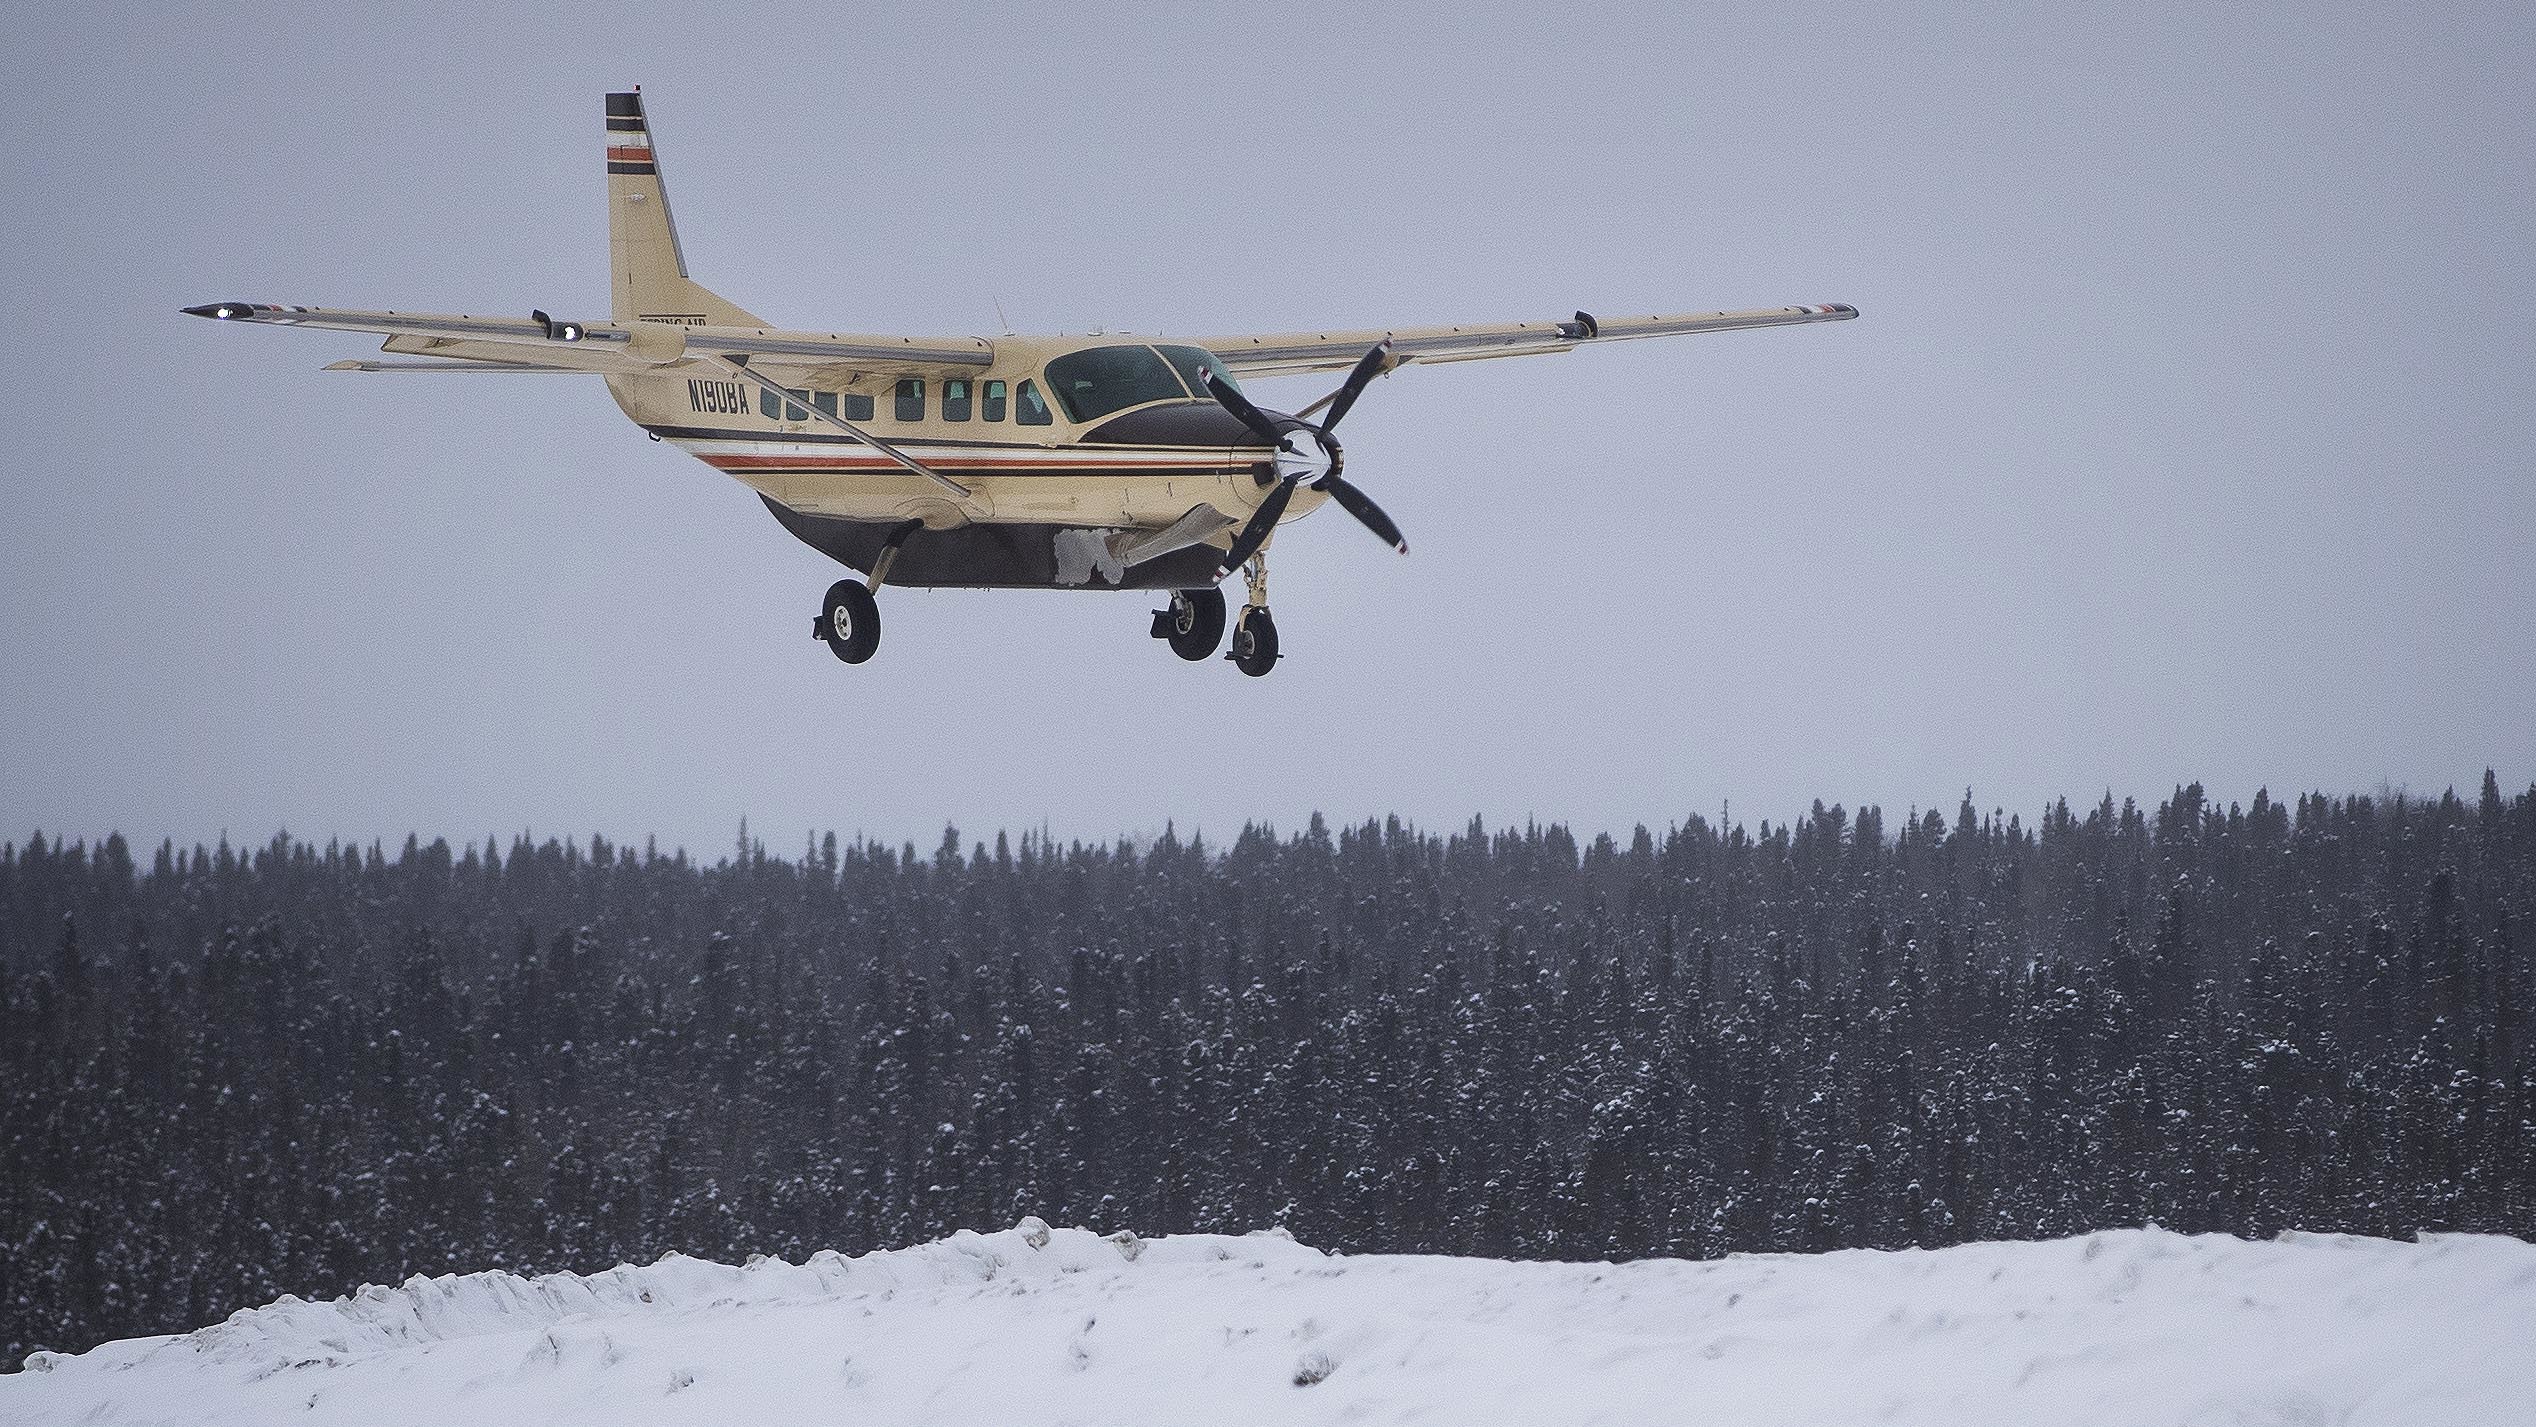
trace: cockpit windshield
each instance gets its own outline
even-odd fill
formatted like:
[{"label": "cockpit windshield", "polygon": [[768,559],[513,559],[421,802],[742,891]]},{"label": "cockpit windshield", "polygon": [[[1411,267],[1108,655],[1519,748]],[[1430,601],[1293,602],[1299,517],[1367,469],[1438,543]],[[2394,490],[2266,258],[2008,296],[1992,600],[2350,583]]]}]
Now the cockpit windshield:
[{"label": "cockpit windshield", "polygon": [[1123,409],[1155,401],[1209,397],[1198,375],[1198,367],[1219,365],[1199,348],[1122,345],[1079,350],[1050,360],[1045,371],[1052,394],[1074,422],[1089,422]]},{"label": "cockpit windshield", "polygon": [[1211,371],[1220,379],[1237,390],[1239,386],[1221,359],[1202,349],[1183,345],[1158,345],[1157,350],[1172,363],[1194,397],[1212,399],[1201,374],[1202,370]]}]

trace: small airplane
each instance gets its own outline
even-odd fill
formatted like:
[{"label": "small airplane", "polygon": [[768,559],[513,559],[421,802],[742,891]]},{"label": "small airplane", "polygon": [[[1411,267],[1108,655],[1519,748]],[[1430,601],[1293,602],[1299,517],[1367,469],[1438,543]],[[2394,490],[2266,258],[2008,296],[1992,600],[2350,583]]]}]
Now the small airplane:
[{"label": "small airplane", "polygon": [[[1280,657],[1267,591],[1267,551],[1278,525],[1333,501],[1402,555],[1409,548],[1398,526],[1349,478],[1336,430],[1372,381],[1402,365],[1562,352],[1593,342],[1850,319],[1857,309],[1838,304],[1658,316],[1509,323],[1168,340],[1122,336],[934,338],[780,330],[689,279],[640,91],[605,96],[612,321],[432,314],[219,302],[182,309],[215,320],[381,334],[390,360],[337,361],[328,371],[596,372],[633,422],[751,487],[792,535],[860,574],[828,589],[812,631],[845,663],[869,660],[881,637],[876,593],[887,583],[919,587],[1167,590],[1149,631],[1185,660],[1206,660],[1222,645],[1228,620],[1220,582],[1240,570],[1247,586],[1227,657],[1247,675],[1267,675]],[[1242,391],[1241,378],[1345,371],[1333,392],[1292,414],[1258,406]]]}]

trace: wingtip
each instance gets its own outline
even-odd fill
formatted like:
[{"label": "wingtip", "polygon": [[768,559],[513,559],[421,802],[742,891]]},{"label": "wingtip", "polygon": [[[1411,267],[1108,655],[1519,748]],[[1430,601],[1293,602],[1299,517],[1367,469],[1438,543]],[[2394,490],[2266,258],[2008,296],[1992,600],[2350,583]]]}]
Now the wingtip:
[{"label": "wingtip", "polygon": [[254,305],[242,302],[220,302],[180,308],[182,314],[218,320],[227,320],[249,315],[254,309]]}]

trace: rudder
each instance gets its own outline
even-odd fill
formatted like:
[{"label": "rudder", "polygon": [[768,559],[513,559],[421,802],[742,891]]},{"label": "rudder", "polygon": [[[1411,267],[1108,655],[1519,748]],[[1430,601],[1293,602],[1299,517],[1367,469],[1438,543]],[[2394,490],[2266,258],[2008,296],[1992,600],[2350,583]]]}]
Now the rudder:
[{"label": "rudder", "polygon": [[608,175],[612,313],[617,322],[644,320],[690,326],[702,325],[762,328],[766,323],[688,278],[639,91],[606,95],[606,170]]}]

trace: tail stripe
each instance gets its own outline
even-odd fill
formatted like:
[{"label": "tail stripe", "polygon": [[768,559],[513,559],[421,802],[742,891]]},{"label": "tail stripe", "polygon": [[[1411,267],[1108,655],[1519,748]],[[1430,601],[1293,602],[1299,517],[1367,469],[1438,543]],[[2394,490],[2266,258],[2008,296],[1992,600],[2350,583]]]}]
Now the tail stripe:
[{"label": "tail stripe", "polygon": [[612,314],[618,322],[664,321],[687,325],[763,327],[767,324],[689,278],[640,93],[629,91],[606,95],[605,170],[608,176]]}]

